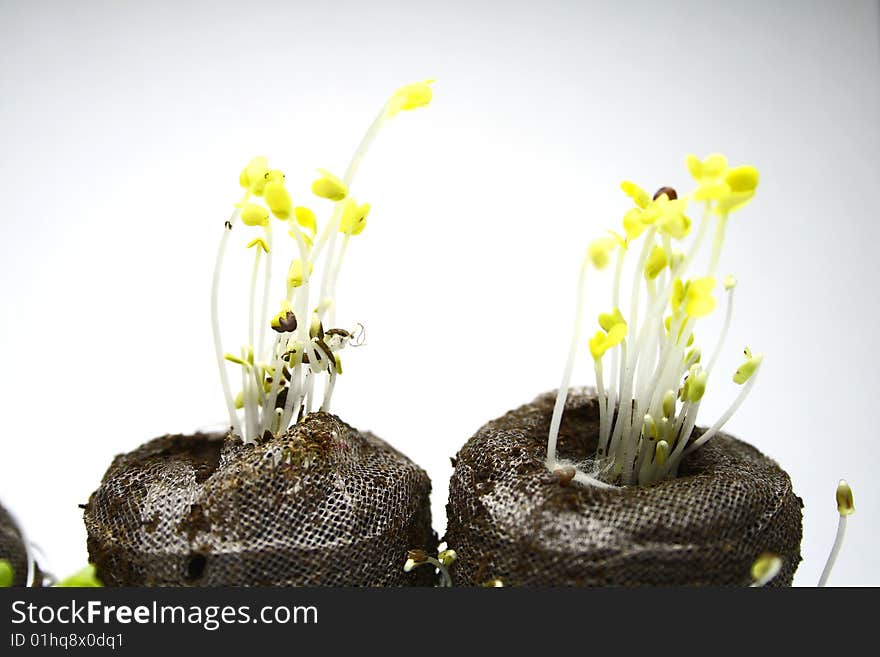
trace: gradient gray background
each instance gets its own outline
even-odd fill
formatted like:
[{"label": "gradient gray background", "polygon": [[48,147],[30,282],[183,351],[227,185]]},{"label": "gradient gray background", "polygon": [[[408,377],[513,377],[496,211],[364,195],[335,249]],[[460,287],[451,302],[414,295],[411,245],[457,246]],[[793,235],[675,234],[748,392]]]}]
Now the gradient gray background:
[{"label": "gradient gray background", "polygon": [[[73,571],[87,560],[79,510],[113,456],[151,437],[223,420],[224,410],[211,353],[207,295],[219,226],[238,197],[237,171],[254,154],[265,154],[287,172],[293,190],[306,189],[316,165],[340,170],[375,110],[401,82],[437,77],[433,107],[401,117],[383,134],[362,170],[356,192],[374,205],[368,230],[354,243],[340,281],[340,319],[365,322],[370,346],[348,357],[334,407],[348,422],[383,436],[428,470],[434,482],[434,523],[442,533],[450,457],[481,424],[557,385],[568,340],[575,272],[586,242],[618,222],[628,205],[617,184],[629,177],[649,187],[690,185],[682,156],[717,151],[758,166],[763,176],[757,199],[733,218],[722,266],[741,280],[730,341],[719,367],[732,372],[746,342],[767,355],[760,382],[728,428],[781,462],[805,502],[803,560],[795,583],[815,584],[838,521],[832,494],[839,476],[853,483],[857,509],[833,584],[880,584],[877,379],[878,185],[880,178],[880,19],[876,2],[381,2],[220,3],[0,2],[0,174],[4,203],[0,270],[3,436],[0,499],[18,513],[58,574]],[[730,384],[709,395],[700,416],[711,423],[735,392]],[[607,283],[597,283],[594,309],[605,306]],[[389,368],[385,356],[393,351],[412,359]],[[592,382],[591,367],[581,366],[577,381]]]}]

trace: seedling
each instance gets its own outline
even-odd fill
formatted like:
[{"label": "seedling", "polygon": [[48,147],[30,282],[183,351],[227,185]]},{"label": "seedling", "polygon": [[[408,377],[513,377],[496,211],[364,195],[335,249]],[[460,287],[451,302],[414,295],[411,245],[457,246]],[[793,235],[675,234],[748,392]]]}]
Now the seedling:
[{"label": "seedling", "polygon": [[840,480],[836,492],[837,507],[839,515],[838,527],[834,543],[818,583],[818,587],[825,587],[838,556],[844,540],[847,520],[848,516],[853,514],[855,510],[853,494],[849,484],[844,480]]},{"label": "seedling", "polygon": [[440,587],[451,587],[453,584],[450,572],[450,569],[457,559],[457,555],[454,550],[449,549],[441,551],[437,558],[431,557],[426,551],[419,549],[407,551],[407,558],[403,567],[404,572],[410,572],[415,568],[423,566],[430,566],[434,568],[440,579],[439,584]]},{"label": "seedling", "polygon": [[[836,492],[837,509],[839,514],[839,520],[838,527],[834,542],[817,585],[819,587],[825,587],[835,564],[844,540],[847,518],[855,512],[853,493],[848,483],[841,479],[838,484]],[[770,553],[764,553],[754,563],[751,570],[752,587],[762,587],[771,581],[780,571],[783,565],[780,556]]]},{"label": "seedling", "polygon": [[[356,171],[383,125],[399,113],[428,105],[432,97],[431,80],[402,86],[383,106],[362,140],[341,178],[321,168],[310,189],[320,203],[329,204],[329,218],[319,230],[318,212],[293,202],[283,172],[270,168],[265,157],[256,157],[242,170],[239,181],[245,192],[224,227],[217,256],[211,295],[212,326],[216,358],[232,431],[248,443],[283,432],[314,409],[329,411],[337,377],[343,372],[339,352],[348,345],[356,346],[363,340],[363,328],[359,325],[346,329],[336,327],[336,284],[350,240],[364,231],[371,205],[358,202],[349,194]],[[218,316],[220,279],[233,229],[243,223],[245,246],[252,252],[253,265],[245,313],[247,342],[231,353],[223,347]],[[287,267],[286,293],[270,314],[272,263],[275,251],[273,219],[282,224],[296,250]],[[240,393],[234,395],[228,367],[237,367],[241,383]],[[320,402],[317,381],[323,379]]]},{"label": "seedling", "polygon": [[[731,276],[724,277],[722,288],[726,297],[724,326],[707,362],[693,337],[696,324],[717,308],[718,267],[731,213],[740,209],[753,198],[758,184],[759,172],[752,166],[729,167],[726,157],[714,153],[704,160],[689,155],[686,162],[697,188],[682,196],[670,187],[662,187],[652,196],[633,182],[625,181],[620,187],[635,205],[623,216],[623,235],[611,231],[588,246],[580,269],[573,336],[550,425],[546,463],[549,470],[564,474],[574,467],[573,482],[599,487],[650,483],[675,477],[683,457],[715,437],[753,389],[763,356],[745,348],[743,365],[733,374],[733,381],[742,387],[739,395],[715,423],[699,436],[694,434],[698,413],[730,326],[736,280]],[[600,420],[597,452],[587,463],[562,463],[557,456],[557,439],[572,372],[581,342],[581,318],[588,271],[607,269],[614,262],[610,310],[598,316],[599,329],[588,343],[595,371]],[[625,264],[635,261],[627,314],[622,313],[621,289]],[[700,254],[711,228],[713,233],[707,269],[692,273],[696,256]],[[687,211],[692,202],[702,207],[702,217],[692,238],[692,222]]]}]

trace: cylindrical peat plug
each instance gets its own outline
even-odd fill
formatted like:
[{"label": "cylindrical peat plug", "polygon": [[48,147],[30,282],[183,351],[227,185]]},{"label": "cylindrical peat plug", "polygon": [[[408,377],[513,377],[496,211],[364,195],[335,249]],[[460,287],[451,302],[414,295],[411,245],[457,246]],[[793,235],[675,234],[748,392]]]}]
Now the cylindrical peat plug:
[{"label": "cylindrical peat plug", "polygon": [[[794,494],[789,476],[773,461],[748,444],[722,433],[683,459],[676,478],[651,484],[606,489],[587,487],[566,480],[565,472],[550,473],[545,464],[548,432],[556,393],[549,393],[485,425],[463,446],[456,459],[450,486],[446,542],[459,556],[454,570],[456,585],[479,585],[495,579],[512,586],[616,586],[749,585],[751,564],[763,553],[773,553],[782,558],[782,569],[769,585],[788,586],[801,559],[802,500]],[[599,428],[598,404],[594,392],[582,389],[570,392],[557,445],[561,458],[578,463],[595,453]]]},{"label": "cylindrical peat plug", "polygon": [[0,560],[6,562],[5,567],[12,571],[6,575],[11,575],[11,586],[21,586],[36,585],[42,581],[42,576],[22,530],[11,513],[0,504]]},{"label": "cylindrical peat plug", "polygon": [[372,586],[432,585],[434,575],[421,568],[406,574],[402,568],[408,549],[436,550],[437,540],[431,525],[428,475],[408,459],[371,433],[359,432],[329,413],[312,413],[281,435],[247,444],[230,435],[206,434],[160,437],[127,454],[117,456],[85,509],[89,553],[101,581],[108,586]]}]

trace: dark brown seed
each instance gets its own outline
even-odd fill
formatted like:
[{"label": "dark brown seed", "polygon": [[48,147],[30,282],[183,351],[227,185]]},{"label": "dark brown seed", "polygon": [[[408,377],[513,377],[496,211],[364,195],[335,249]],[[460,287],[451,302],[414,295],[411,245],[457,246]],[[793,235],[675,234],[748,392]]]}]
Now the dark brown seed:
[{"label": "dark brown seed", "polygon": [[277,332],[281,333],[292,332],[296,330],[297,326],[297,321],[293,312],[287,311],[284,316],[279,319],[277,325],[273,324],[271,328]]},{"label": "dark brown seed", "polygon": [[668,186],[664,186],[657,190],[653,196],[653,200],[658,199],[661,195],[665,194],[669,200],[673,200],[677,199],[677,193],[674,188]]}]

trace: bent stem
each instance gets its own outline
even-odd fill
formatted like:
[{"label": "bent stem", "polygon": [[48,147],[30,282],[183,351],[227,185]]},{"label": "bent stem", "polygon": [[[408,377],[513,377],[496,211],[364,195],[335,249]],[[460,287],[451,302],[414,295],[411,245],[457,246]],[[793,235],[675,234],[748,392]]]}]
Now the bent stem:
[{"label": "bent stem", "polygon": [[438,555],[441,558],[435,558],[429,555],[423,550],[410,550],[407,554],[407,559],[403,567],[404,572],[409,573],[414,569],[425,565],[432,566],[439,575],[440,579],[439,583],[439,587],[452,587],[453,583],[449,569],[457,557],[453,550],[445,550]]},{"label": "bent stem", "polygon": [[825,587],[831,572],[836,561],[844,539],[846,526],[847,517],[855,512],[852,490],[846,480],[840,480],[837,487],[836,494],[837,507],[839,515],[839,520],[838,527],[834,543],[831,551],[818,583],[818,587]]}]

